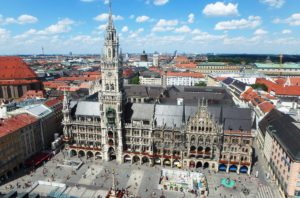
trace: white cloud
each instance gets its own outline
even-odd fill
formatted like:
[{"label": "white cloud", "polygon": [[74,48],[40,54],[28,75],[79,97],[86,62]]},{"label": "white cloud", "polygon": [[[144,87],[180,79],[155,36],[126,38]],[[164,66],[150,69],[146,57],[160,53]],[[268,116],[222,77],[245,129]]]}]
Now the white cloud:
[{"label": "white cloud", "polygon": [[98,29],[102,31],[106,29],[107,28],[107,24],[101,24],[103,25],[99,25],[97,29]]},{"label": "white cloud", "polygon": [[105,5],[109,4],[109,0],[104,0],[104,4],[107,4]]},{"label": "white cloud", "polygon": [[144,16],[139,16],[136,18],[136,22],[141,23],[148,21],[150,18],[150,17],[143,15]]},{"label": "white cloud", "polygon": [[73,20],[66,18],[64,19],[63,19],[59,21],[55,24],[51,25],[43,30],[36,33],[41,34],[56,34],[69,32],[71,30],[72,26],[75,22]]},{"label": "white cloud", "polygon": [[10,35],[9,31],[3,28],[0,28],[0,42],[6,40],[9,36]]},{"label": "white cloud", "polygon": [[135,38],[139,36],[139,34],[143,32],[144,30],[144,28],[139,28],[138,30],[134,31],[130,31],[130,32],[128,37],[131,38]]},{"label": "white cloud", "polygon": [[224,21],[220,22],[215,25],[215,30],[232,30],[239,29],[254,28],[258,27],[262,22],[261,17],[257,16],[249,16],[248,19],[233,20],[229,21]]},{"label": "white cloud", "polygon": [[175,29],[175,32],[178,33],[187,33],[191,32],[191,29],[186,25],[184,25],[180,27]]},{"label": "white cloud", "polygon": [[160,19],[152,29],[153,32],[158,32],[169,31],[174,30],[176,25],[178,24],[178,20],[170,20]]},{"label": "white cloud", "polygon": [[243,36],[240,36],[236,37],[232,37],[234,38],[226,37],[224,38],[223,43],[225,45],[230,45],[228,46],[237,45],[254,45],[261,44],[262,39],[263,38],[259,36],[255,36],[248,38]]},{"label": "white cloud", "polygon": [[218,40],[224,39],[225,37],[225,35],[214,35],[210,34],[207,32],[202,32],[199,28],[198,30],[197,28],[190,32],[193,34],[192,40],[202,42],[202,43]]},{"label": "white cloud", "polygon": [[5,18],[1,15],[0,16],[0,24],[6,25],[7,24],[22,24],[20,25],[26,24],[30,24],[38,22],[38,18],[35,17],[27,14],[22,14],[24,15],[21,15],[17,18],[16,19],[11,17]]},{"label": "white cloud", "polygon": [[218,2],[214,3],[211,3],[206,5],[202,12],[207,16],[235,16],[239,15],[238,8],[238,4],[228,3],[227,5],[223,2]]},{"label": "white cloud", "polygon": [[123,26],[122,30],[120,31],[124,32],[128,32],[129,30],[128,26]]},{"label": "white cloud", "polygon": [[263,29],[257,29],[254,33],[254,35],[258,35],[256,36],[268,34],[268,31],[267,31]]},{"label": "white cloud", "polygon": [[192,24],[193,22],[194,24],[195,19],[195,15],[192,13],[191,12],[188,16],[188,23]]},{"label": "white cloud", "polygon": [[144,32],[144,28],[140,28],[136,31],[139,33]]},{"label": "white cloud", "polygon": [[284,34],[291,34],[292,32],[292,31],[288,29],[284,29],[284,31],[283,29],[281,33]]},{"label": "white cloud", "polygon": [[27,24],[34,23],[38,22],[38,19],[36,17],[29,15],[26,14],[19,16],[17,20],[19,24]]},{"label": "white cloud", "polygon": [[300,13],[295,13],[293,14],[289,17],[285,19],[281,19],[277,18],[273,20],[273,23],[286,23],[290,25],[291,26],[300,26]]},{"label": "white cloud", "polygon": [[[104,13],[100,14],[95,17],[94,16],[94,20],[99,21],[107,21],[109,17],[109,14],[107,13]],[[123,20],[124,18],[122,16],[118,15],[113,15],[113,20]]]},{"label": "white cloud", "polygon": [[285,2],[285,0],[260,0],[260,2],[261,2],[268,5],[269,6],[274,8],[278,8],[282,7]]},{"label": "white cloud", "polygon": [[154,0],[153,3],[154,5],[161,6],[166,4],[170,1],[168,0]]},{"label": "white cloud", "polygon": [[196,28],[197,29],[195,29],[190,33],[195,34],[200,34],[201,32],[201,30]]}]

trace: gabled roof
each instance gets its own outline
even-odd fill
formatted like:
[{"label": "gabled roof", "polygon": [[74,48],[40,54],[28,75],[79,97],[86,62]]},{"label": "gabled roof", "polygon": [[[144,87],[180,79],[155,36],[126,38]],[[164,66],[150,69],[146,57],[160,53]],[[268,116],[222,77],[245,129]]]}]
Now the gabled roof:
[{"label": "gabled roof", "polygon": [[100,104],[99,102],[87,101],[79,101],[77,104],[77,106],[75,114],[77,116],[88,116],[99,117],[101,113],[100,112]]},{"label": "gabled roof", "polygon": [[273,136],[280,144],[283,149],[290,155],[293,160],[300,161],[300,146],[299,142],[300,138],[300,129],[294,124],[295,120],[291,117],[288,115],[284,115],[278,119],[274,120],[270,123],[270,126],[269,130]]},{"label": "gabled roof", "polygon": [[13,56],[6,56],[4,57],[0,57],[0,80],[15,80],[28,79],[32,79],[37,78],[37,76],[34,72],[21,58]]},{"label": "gabled roof", "polygon": [[227,85],[230,85],[234,80],[234,79],[229,77],[227,78],[222,81],[222,82]]},{"label": "gabled roof", "polygon": [[24,127],[37,121],[38,120],[34,117],[28,114],[20,114],[13,117],[0,121],[0,137],[2,137],[9,134],[14,132]]},{"label": "gabled roof", "polygon": [[258,125],[263,136],[265,136],[266,130],[266,129],[273,120],[276,120],[283,116],[284,114],[279,111],[278,110],[274,108],[275,109],[273,109],[266,115],[265,116],[259,123]]},{"label": "gabled roof", "polygon": [[271,103],[267,101],[265,101],[261,103],[257,106],[261,109],[261,111],[264,113],[268,113],[269,112],[274,108],[276,107]]}]

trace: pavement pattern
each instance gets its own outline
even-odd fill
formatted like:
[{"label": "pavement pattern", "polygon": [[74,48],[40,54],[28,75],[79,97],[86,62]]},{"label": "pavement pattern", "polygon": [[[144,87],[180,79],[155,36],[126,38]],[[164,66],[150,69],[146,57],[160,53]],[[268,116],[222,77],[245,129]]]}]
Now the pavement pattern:
[{"label": "pavement pattern", "polygon": [[[59,153],[46,163],[32,172],[22,172],[10,181],[0,186],[0,192],[7,192],[13,189],[19,192],[24,192],[36,181],[40,180],[66,184],[67,188],[64,192],[65,194],[80,197],[95,198],[100,196],[104,197],[106,192],[112,187],[112,171],[115,175],[116,188],[121,189],[126,189],[132,197],[152,198],[164,196],[164,197],[181,198],[197,197],[194,194],[171,191],[164,191],[158,188],[158,184],[162,167],[158,166],[153,167],[127,164],[118,165],[115,161],[109,162],[104,162],[100,160],[81,159],[84,163],[78,170],[74,170],[70,167],[59,167],[57,166],[64,158],[63,154]],[[254,168],[253,174],[250,176],[242,174],[218,172],[218,173],[201,168],[193,171],[199,171],[205,174],[208,183],[209,193],[208,197],[237,198],[279,198],[281,197],[272,183],[265,176],[264,165],[257,163]],[[228,178],[236,180],[236,189],[230,189],[220,186],[221,178]],[[249,191],[249,195],[245,195],[242,191],[246,187]],[[258,179],[254,175],[256,171],[260,172]],[[46,194],[48,189],[44,189]]]}]

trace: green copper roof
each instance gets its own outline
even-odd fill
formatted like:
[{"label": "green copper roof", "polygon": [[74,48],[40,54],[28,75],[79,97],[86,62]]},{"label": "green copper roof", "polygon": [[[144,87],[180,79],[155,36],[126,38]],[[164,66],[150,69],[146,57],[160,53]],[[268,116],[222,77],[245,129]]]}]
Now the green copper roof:
[{"label": "green copper roof", "polygon": [[295,63],[286,63],[282,64],[268,63],[255,63],[255,66],[260,69],[274,69],[278,68],[289,69],[300,69],[300,65]]}]

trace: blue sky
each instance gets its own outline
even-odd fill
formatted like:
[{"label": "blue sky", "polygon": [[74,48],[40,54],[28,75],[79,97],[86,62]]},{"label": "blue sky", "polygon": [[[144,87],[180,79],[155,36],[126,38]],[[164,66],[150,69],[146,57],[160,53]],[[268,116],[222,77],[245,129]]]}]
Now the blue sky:
[{"label": "blue sky", "polygon": [[[115,22],[120,38],[120,42],[123,52],[140,52],[144,49],[148,52],[158,51],[162,53],[177,50],[182,53],[283,53],[300,54],[300,0],[226,0],[222,1],[206,0],[112,0]],[[41,53],[41,46],[45,48],[45,53],[90,53],[101,53],[108,8],[106,0],[0,0],[0,54],[36,54]]]}]

